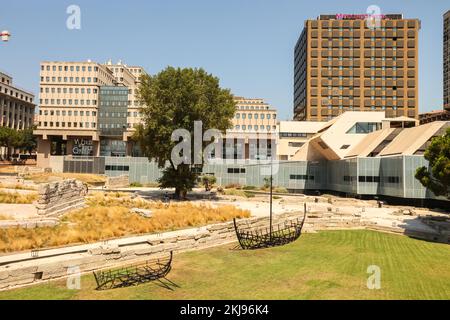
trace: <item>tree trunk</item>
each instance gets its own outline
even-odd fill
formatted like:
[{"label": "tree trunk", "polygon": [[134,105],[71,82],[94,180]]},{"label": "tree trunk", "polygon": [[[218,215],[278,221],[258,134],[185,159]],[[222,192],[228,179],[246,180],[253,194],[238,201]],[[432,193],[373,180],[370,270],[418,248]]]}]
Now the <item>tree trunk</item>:
[{"label": "tree trunk", "polygon": [[179,188],[175,188],[175,193],[174,198],[178,200],[181,198],[181,189]]}]

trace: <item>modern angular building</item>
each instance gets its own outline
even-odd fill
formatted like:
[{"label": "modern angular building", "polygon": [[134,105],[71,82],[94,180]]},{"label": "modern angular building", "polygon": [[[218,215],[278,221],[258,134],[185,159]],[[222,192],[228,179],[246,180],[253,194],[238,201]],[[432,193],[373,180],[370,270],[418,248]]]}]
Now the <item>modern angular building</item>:
[{"label": "modern angular building", "polygon": [[134,125],[140,122],[139,103],[136,94],[136,89],[139,83],[139,78],[145,71],[140,67],[130,67],[120,62],[115,65],[110,62],[103,64],[89,61],[85,62],[41,62],[39,112],[37,122],[37,128],[34,133],[38,136],[38,166],[49,166],[49,155],[101,156],[123,156],[133,153],[133,143],[128,140],[132,134]]},{"label": "modern angular building", "polygon": [[379,15],[379,25],[367,23],[368,15],[321,15],[315,20],[307,20],[295,47],[294,56],[294,120],[327,121],[347,111],[385,111],[387,117],[397,117],[402,116],[418,118],[418,36],[421,25],[418,19],[405,19],[399,14]]},{"label": "modern angular building", "polygon": [[444,14],[443,37],[443,59],[444,81],[444,109],[450,112],[450,10]]},{"label": "modern angular building", "polygon": [[278,160],[292,160],[295,155],[300,148],[306,143],[324,127],[326,123],[324,122],[302,121],[280,121],[278,124],[278,134],[277,157]]}]

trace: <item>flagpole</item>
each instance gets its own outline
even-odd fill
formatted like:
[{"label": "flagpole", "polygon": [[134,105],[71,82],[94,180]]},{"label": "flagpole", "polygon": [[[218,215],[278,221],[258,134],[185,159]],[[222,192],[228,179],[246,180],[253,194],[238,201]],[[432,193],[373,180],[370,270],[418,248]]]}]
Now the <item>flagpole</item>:
[{"label": "flagpole", "polygon": [[273,177],[272,164],[272,160],[273,158],[271,156],[270,169],[270,237],[270,241],[272,241],[272,227],[273,229],[272,222],[272,214],[273,216],[272,207],[272,203],[273,185]]}]

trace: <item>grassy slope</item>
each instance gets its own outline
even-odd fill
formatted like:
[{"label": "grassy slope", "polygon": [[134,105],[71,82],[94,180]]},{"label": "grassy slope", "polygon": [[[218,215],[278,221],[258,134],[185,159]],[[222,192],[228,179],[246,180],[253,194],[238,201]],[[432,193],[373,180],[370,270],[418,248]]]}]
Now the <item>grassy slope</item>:
[{"label": "grassy slope", "polygon": [[[365,231],[338,231],[304,235],[296,243],[282,247],[257,251],[232,250],[233,246],[221,247],[175,255],[173,269],[168,278],[182,287],[171,291],[161,288],[153,283],[132,287],[99,292],[94,290],[95,286],[93,277],[89,275],[82,277],[82,291],[65,290],[65,281],[57,282],[0,293],[0,299],[133,299],[450,299],[450,245],[430,243],[401,236]],[[381,267],[381,290],[368,290],[366,286],[367,276],[367,267],[373,264]]]}]

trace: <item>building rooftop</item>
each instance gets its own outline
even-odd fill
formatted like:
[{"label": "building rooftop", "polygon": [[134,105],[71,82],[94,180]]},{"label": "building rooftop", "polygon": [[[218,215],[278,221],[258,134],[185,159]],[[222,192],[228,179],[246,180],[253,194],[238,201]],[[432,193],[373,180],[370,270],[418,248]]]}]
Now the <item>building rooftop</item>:
[{"label": "building rooftop", "polygon": [[396,138],[390,143],[380,152],[379,156],[404,155],[413,155],[429,140],[434,136],[437,135],[442,128],[450,126],[450,122],[440,121],[434,122],[411,128],[404,129]]},{"label": "building rooftop", "polygon": [[326,125],[326,122],[301,121],[280,121],[279,124],[279,131],[281,132],[302,133],[316,133]]}]

